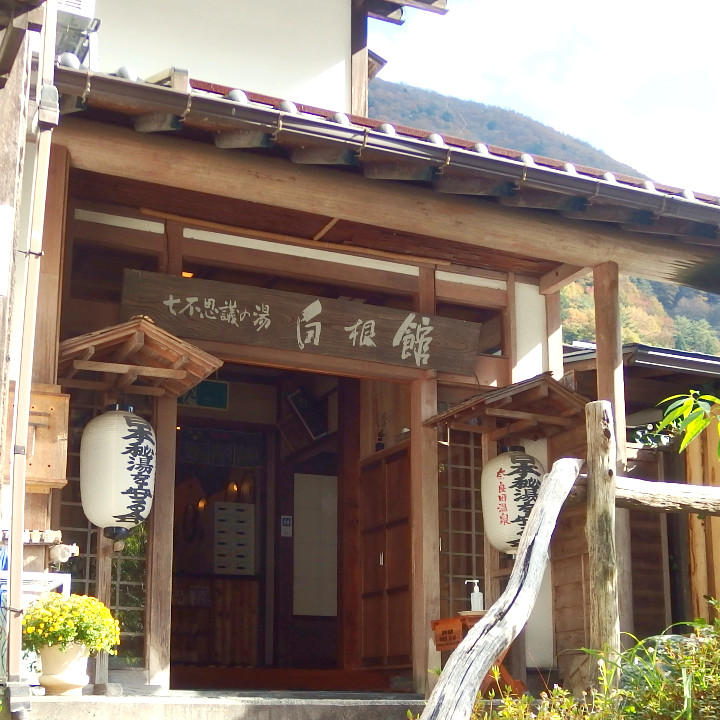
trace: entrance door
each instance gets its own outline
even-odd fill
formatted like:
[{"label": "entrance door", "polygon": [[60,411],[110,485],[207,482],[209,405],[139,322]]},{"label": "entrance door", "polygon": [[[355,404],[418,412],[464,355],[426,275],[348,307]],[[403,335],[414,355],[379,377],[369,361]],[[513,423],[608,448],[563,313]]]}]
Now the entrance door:
[{"label": "entrance door", "polygon": [[411,625],[411,554],[410,511],[410,471],[408,445],[404,445],[376,456],[361,467],[360,482],[361,491],[360,502],[362,585],[362,663],[364,667],[411,667],[412,638]]}]

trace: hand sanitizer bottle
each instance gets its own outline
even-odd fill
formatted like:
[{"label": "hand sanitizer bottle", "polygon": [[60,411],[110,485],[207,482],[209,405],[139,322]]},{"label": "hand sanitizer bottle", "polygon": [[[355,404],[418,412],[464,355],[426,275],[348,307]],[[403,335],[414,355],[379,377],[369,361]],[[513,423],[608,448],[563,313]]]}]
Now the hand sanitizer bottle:
[{"label": "hand sanitizer bottle", "polygon": [[465,581],[465,584],[474,584],[470,595],[471,611],[476,612],[484,611],[483,599],[483,595],[479,588],[479,580],[475,579],[470,579]]}]

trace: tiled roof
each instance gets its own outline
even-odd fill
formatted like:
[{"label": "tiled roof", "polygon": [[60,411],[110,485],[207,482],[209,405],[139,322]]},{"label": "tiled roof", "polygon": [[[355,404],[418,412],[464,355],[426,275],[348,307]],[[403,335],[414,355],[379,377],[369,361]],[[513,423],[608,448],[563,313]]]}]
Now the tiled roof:
[{"label": "tiled roof", "polygon": [[[177,83],[175,88],[141,81],[123,69],[124,77],[96,73],[83,69],[57,66],[55,82],[62,96],[61,112],[100,111],[103,121],[118,116],[141,132],[172,131],[214,143],[218,148],[252,148],[281,154],[296,163],[343,166],[368,178],[420,183],[441,193],[492,198],[502,205],[548,211],[571,219],[606,224],[636,233],[651,234],[686,245],[707,246],[706,252],[720,246],[720,197],[571,164],[562,161],[369,119],[194,80]],[[716,280],[702,278],[695,286],[709,288]]]}]

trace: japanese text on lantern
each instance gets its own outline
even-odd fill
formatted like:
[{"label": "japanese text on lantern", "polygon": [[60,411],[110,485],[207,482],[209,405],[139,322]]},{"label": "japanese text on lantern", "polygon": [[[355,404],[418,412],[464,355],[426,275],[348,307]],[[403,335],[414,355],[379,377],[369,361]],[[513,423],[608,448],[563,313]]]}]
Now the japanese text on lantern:
[{"label": "japanese text on lantern", "polygon": [[501,467],[497,472],[496,476],[498,480],[498,503],[497,507],[499,520],[499,524],[506,526],[511,524],[508,512],[507,499],[507,491],[503,479],[506,471]]},{"label": "japanese text on lantern", "polygon": [[[519,524],[521,532],[525,528],[530,513],[537,499],[541,482],[541,475],[533,458],[525,453],[515,453],[512,455],[511,468],[506,477],[511,481],[509,487],[513,492],[517,515],[511,522]],[[509,542],[513,547],[517,547],[519,543],[519,537]]]},{"label": "japanese text on lantern", "polygon": [[150,484],[153,477],[155,450],[155,442],[151,427],[146,420],[128,414],[125,418],[128,426],[128,434],[122,437],[126,442],[125,449],[122,454],[127,456],[126,467],[133,483],[121,494],[129,496],[129,502],[124,513],[114,516],[118,522],[130,522],[136,524],[142,522],[147,514],[147,506],[152,497],[152,491]]}]

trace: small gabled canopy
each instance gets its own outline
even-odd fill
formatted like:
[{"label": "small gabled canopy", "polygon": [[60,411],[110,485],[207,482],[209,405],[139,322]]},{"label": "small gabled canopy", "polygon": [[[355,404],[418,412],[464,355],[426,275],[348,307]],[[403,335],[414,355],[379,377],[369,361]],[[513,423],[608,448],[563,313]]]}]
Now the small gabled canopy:
[{"label": "small gabled canopy", "polygon": [[425,421],[425,425],[460,430],[486,433],[493,441],[513,436],[532,439],[545,438],[563,432],[580,423],[584,423],[584,410],[587,399],[553,379],[550,373],[544,373],[533,378],[471,398]]},{"label": "small gabled canopy", "polygon": [[58,373],[58,382],[62,387],[158,396],[167,394],[176,397],[185,393],[211,374],[223,364],[221,360],[182,340],[155,325],[149,318],[136,317],[127,322],[60,342]]}]

